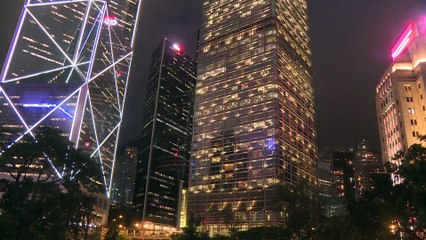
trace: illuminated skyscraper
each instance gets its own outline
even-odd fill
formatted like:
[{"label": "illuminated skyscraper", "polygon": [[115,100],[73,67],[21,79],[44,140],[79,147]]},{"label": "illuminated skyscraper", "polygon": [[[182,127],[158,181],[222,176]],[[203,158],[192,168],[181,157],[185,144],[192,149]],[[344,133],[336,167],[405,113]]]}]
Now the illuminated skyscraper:
[{"label": "illuminated skyscraper", "polygon": [[142,134],[140,139],[139,156],[136,176],[134,204],[142,222],[144,235],[158,234],[164,232],[176,231],[181,217],[186,217],[186,212],[181,213],[181,208],[185,208],[185,191],[187,187],[190,143],[192,134],[193,106],[196,76],[196,62],[183,53],[183,49],[178,45],[165,38],[153,53],[145,103]]},{"label": "illuminated skyscraper", "polygon": [[[72,1],[56,0],[26,0],[20,21],[1,75],[0,84],[0,122],[5,126],[2,141],[12,144],[27,134],[34,136],[38,126],[49,126],[60,129],[78,148],[82,148],[89,152],[102,170],[105,193],[109,196],[114,165],[117,142],[123,114],[128,76],[133,54],[134,36],[141,0],[76,0]],[[61,166],[54,166],[60,178]]]},{"label": "illuminated skyscraper", "polygon": [[410,22],[404,30],[400,37],[395,44],[391,51],[391,57],[393,61],[384,74],[376,89],[376,106],[380,136],[380,140],[382,151],[382,157],[384,162],[391,162],[399,164],[399,158],[394,159],[395,155],[400,151],[405,151],[413,144],[420,143],[419,136],[426,134],[426,45],[426,18],[424,17]]},{"label": "illuminated skyscraper", "polygon": [[190,179],[190,191],[188,212],[204,218],[205,226],[211,234],[227,232],[227,226],[233,225],[241,229],[263,226],[284,224],[286,212],[277,202],[278,189],[281,184],[298,187],[303,181],[311,188],[316,184],[315,173],[317,148],[316,143],[314,100],[311,72],[311,53],[309,46],[307,4],[305,0],[231,0],[225,1],[203,0],[203,18],[200,36],[199,62],[195,106]]}]

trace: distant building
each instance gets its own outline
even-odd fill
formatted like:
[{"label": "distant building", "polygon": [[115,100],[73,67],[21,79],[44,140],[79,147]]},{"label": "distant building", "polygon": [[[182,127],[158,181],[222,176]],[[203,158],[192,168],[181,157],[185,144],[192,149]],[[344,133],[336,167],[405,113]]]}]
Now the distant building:
[{"label": "distant building", "polygon": [[319,205],[321,209],[321,212],[324,216],[329,217],[345,214],[347,204],[353,202],[355,199],[354,184],[354,171],[353,169],[354,153],[352,149],[325,149],[320,153],[317,168],[318,190]]},{"label": "distant building", "polygon": [[357,151],[355,152],[354,165],[355,189],[355,193],[357,198],[361,197],[363,193],[372,189],[373,186],[372,177],[375,174],[383,174],[385,171],[383,163],[381,158],[381,154],[373,151],[368,151],[367,144],[366,140],[362,140],[358,147]]},{"label": "distant building", "polygon": [[134,147],[127,146],[125,150],[125,156],[118,156],[115,166],[113,181],[112,185],[111,204],[128,207],[133,206],[133,202],[135,181],[136,169],[138,154],[138,149]]},{"label": "distant building", "polygon": [[398,152],[407,150],[413,144],[420,143],[419,136],[426,134],[426,31],[425,18],[411,21],[395,44],[391,51],[391,57],[393,61],[382,77],[376,89],[376,105],[382,154],[383,162],[392,162],[398,164],[400,159],[394,158]]},{"label": "distant building", "polygon": [[185,208],[186,192],[187,187],[191,137],[192,133],[193,106],[196,76],[196,62],[184,53],[182,47],[165,38],[153,53],[144,112],[142,135],[140,139],[139,153],[135,186],[135,196],[134,201],[137,213],[140,214],[141,224],[145,229],[143,234],[149,235],[176,230],[182,217],[186,217],[186,213],[180,210]]}]

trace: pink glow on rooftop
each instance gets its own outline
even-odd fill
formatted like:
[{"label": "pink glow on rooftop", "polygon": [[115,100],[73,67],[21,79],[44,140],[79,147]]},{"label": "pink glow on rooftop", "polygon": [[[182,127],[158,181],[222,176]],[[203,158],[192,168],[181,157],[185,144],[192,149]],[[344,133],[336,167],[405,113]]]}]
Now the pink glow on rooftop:
[{"label": "pink glow on rooftop", "polygon": [[412,22],[410,22],[393,47],[391,51],[391,55],[393,60],[395,61],[397,57],[401,55],[405,50],[414,38],[415,37],[415,33]]},{"label": "pink glow on rooftop", "polygon": [[426,33],[426,16],[424,16],[423,19],[424,26],[425,30],[424,30]]}]

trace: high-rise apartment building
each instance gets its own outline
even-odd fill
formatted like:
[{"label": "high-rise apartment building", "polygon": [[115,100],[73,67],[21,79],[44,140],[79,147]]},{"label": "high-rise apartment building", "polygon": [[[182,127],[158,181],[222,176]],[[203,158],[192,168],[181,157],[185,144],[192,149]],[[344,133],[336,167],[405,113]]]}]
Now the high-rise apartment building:
[{"label": "high-rise apartment building", "polygon": [[181,211],[181,206],[185,207],[187,185],[191,136],[192,136],[193,106],[196,77],[196,62],[184,53],[181,46],[165,38],[153,53],[145,103],[142,134],[139,145],[139,155],[136,178],[135,195],[134,199],[136,210],[142,221],[143,235],[160,234],[175,231],[179,225],[181,217],[186,217],[186,213]]},{"label": "high-rise apartment building", "polygon": [[399,159],[395,157],[398,152],[406,150],[413,144],[420,143],[418,136],[426,134],[426,71],[426,18],[424,17],[410,22],[397,41],[391,51],[391,57],[393,61],[384,74],[376,89],[376,106],[380,135],[380,139],[383,161],[386,162],[390,161],[399,164]]},{"label": "high-rise apartment building", "polygon": [[[133,53],[135,28],[141,0],[96,0],[63,1],[59,0],[27,0],[24,5],[21,17],[7,58],[0,79],[0,121],[3,125],[2,140],[4,144],[13,144],[27,134],[34,136],[39,126],[49,126],[59,129],[75,143],[75,147],[86,150],[98,164],[103,174],[101,181],[105,188],[106,197],[110,193],[117,144],[123,113],[129,71]],[[60,179],[61,166],[52,166]]]},{"label": "high-rise apartment building", "polygon": [[316,150],[316,139],[314,101],[311,72],[311,52],[309,46],[307,4],[305,0],[231,0],[225,1],[203,0],[203,16],[200,38],[194,120],[194,131],[191,156],[190,190],[188,212],[196,217],[201,216],[210,234],[222,233],[226,234],[230,225],[243,229],[255,227],[283,224],[286,213],[277,202],[279,185],[296,186],[304,182],[311,187],[315,185]]}]

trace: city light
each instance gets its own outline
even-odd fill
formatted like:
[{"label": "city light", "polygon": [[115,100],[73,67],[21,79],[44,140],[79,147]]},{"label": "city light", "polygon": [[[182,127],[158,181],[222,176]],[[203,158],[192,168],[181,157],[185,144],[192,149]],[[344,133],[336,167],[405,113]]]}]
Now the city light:
[{"label": "city light", "polygon": [[404,31],[395,44],[391,51],[392,59],[395,61],[397,57],[401,55],[414,38],[415,36],[412,22],[411,21],[407,27],[406,27]]},{"label": "city light", "polygon": [[[123,116],[124,106],[131,61],[133,56],[135,28],[141,7],[141,1],[132,1],[124,6],[118,0],[111,3],[82,0],[67,1],[53,0],[40,2],[26,1],[14,38],[1,75],[0,93],[8,103],[6,110],[16,117],[12,125],[23,125],[23,131],[10,136],[12,145],[28,134],[35,137],[34,130],[47,121],[67,135],[77,148],[84,147],[97,161],[102,173],[106,196],[110,194],[118,138]],[[43,102],[19,102],[23,97],[16,94],[14,89],[19,88],[24,96],[31,95],[32,84],[38,84],[59,93],[60,97],[53,102],[51,93],[44,91]],[[110,28],[104,32],[105,25],[118,27],[119,23],[123,23],[128,31],[118,34]],[[63,22],[62,26],[57,26],[54,20],[60,15]],[[73,36],[75,45],[71,52],[69,36]],[[108,64],[98,64],[98,58]],[[73,13],[69,12],[71,2],[73,7]],[[62,113],[65,117],[60,118],[56,115]],[[51,166],[56,170],[59,166]],[[86,139],[96,139],[90,142]],[[31,26],[32,31],[27,30]]]},{"label": "city light", "polygon": [[118,25],[118,21],[115,16],[111,16],[113,15],[109,16],[105,16],[104,21],[105,24],[109,26],[114,26]]},{"label": "city light", "polygon": [[179,46],[176,42],[174,45],[173,43],[173,49],[174,49],[179,52],[181,52],[182,48],[181,50],[180,44]]}]

